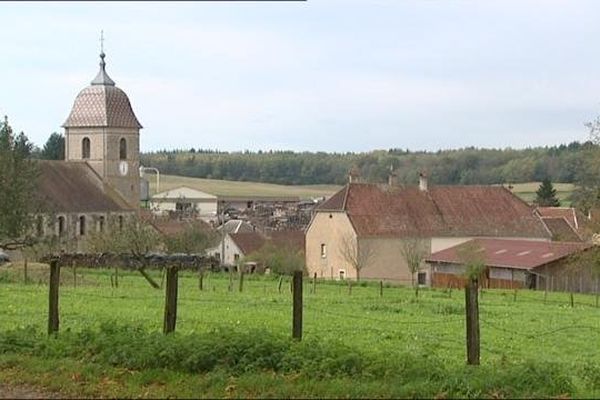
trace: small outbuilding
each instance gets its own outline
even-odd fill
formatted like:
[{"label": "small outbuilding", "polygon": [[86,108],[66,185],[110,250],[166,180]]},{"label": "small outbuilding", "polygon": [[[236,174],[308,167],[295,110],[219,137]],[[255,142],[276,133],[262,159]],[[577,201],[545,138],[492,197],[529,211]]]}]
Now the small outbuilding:
[{"label": "small outbuilding", "polygon": [[197,215],[201,219],[208,221],[216,219],[217,213],[217,196],[184,186],[179,187],[158,193],[152,196],[150,206],[154,213],[159,214],[168,214],[169,212],[188,213]]},{"label": "small outbuilding", "polygon": [[588,265],[576,261],[576,256],[593,247],[591,244],[578,242],[548,242],[548,241],[478,238],[431,254],[425,261],[431,266],[431,284],[435,287],[464,287],[466,270],[464,258],[465,249],[469,249],[471,255],[486,265],[481,278],[482,286],[488,288],[520,288],[558,290],[570,290],[580,292],[591,292],[596,290],[597,279]]}]

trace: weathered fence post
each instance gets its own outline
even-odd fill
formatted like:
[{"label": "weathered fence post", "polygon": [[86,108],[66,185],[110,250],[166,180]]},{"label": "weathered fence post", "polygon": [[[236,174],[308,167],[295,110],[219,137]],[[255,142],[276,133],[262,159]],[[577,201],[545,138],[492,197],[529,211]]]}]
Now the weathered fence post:
[{"label": "weathered fence post", "polygon": [[168,334],[175,331],[177,314],[178,279],[178,270],[177,266],[166,267],[166,282],[165,305],[163,333]]},{"label": "weathered fence post", "polygon": [[572,291],[570,291],[570,305],[572,309],[574,306],[574,296]]},{"label": "weathered fence post", "polygon": [[28,282],[28,260],[25,256],[24,261],[23,267],[24,279],[24,283],[27,284]]},{"label": "weathered fence post", "polygon": [[49,303],[48,326],[48,334],[50,335],[58,332],[59,328],[59,311],[58,307],[59,299],[60,272],[60,268],[58,260],[52,260],[50,263],[49,295]]},{"label": "weathered fence post", "polygon": [[302,287],[303,279],[303,275],[302,271],[295,271],[293,275],[293,281],[292,279],[293,289],[293,317],[292,336],[294,339],[301,340],[302,336],[302,321],[303,317],[302,300],[303,291]]},{"label": "weathered fence post", "polygon": [[478,284],[477,279],[469,279],[469,280],[465,288],[466,314],[466,328],[467,350],[467,363],[470,365],[479,365],[480,361],[480,338],[479,319],[478,296]]},{"label": "weathered fence post", "polygon": [[73,287],[76,288],[77,286],[77,281],[76,268],[76,264],[72,259],[70,263],[70,264],[73,276]]},{"label": "weathered fence post", "polygon": [[119,284],[119,270],[118,266],[115,266],[114,269],[114,284],[115,288],[118,288]]},{"label": "weathered fence post", "polygon": [[281,294],[283,278],[283,276],[280,276],[278,284],[278,293]]},{"label": "weathered fence post", "polygon": [[513,301],[515,302],[517,301],[517,297],[518,291],[517,289],[514,289],[513,297]]},{"label": "weathered fence post", "polygon": [[316,292],[317,273],[315,272],[313,276],[312,293],[315,294]]},{"label": "weathered fence post", "polygon": [[384,287],[383,282],[384,281],[380,280],[379,285],[379,291],[380,297],[383,297],[383,289]]},{"label": "weathered fence post", "polygon": [[244,278],[244,272],[241,268],[240,270],[239,277],[239,291],[240,293],[243,292]]},{"label": "weathered fence post", "polygon": [[233,289],[233,273],[230,266],[229,273],[229,277],[228,290],[230,293]]},{"label": "weathered fence post", "polygon": [[199,266],[199,290],[202,291],[203,291],[203,284],[204,274],[203,270],[201,266]]},{"label": "weathered fence post", "polygon": [[351,295],[352,293],[352,281],[349,279],[347,280],[348,284],[348,295]]}]

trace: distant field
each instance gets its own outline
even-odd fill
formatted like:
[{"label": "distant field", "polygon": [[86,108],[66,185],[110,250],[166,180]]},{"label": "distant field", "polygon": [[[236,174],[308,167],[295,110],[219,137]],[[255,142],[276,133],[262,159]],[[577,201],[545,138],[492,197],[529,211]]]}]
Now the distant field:
[{"label": "distant field", "polygon": [[[513,192],[518,196],[524,200],[530,203],[534,201],[536,197],[536,192],[540,185],[540,182],[530,182],[524,183],[513,184]],[[570,206],[570,202],[569,198],[575,188],[575,185],[570,183],[553,183],[554,188],[557,190],[557,196],[561,203],[561,206]]]},{"label": "distant field", "polygon": [[[160,191],[172,189],[183,185],[215,195],[226,196],[297,196],[301,198],[328,197],[335,193],[341,187],[336,185],[298,185],[298,186],[251,182],[233,181],[218,180],[166,175],[160,175]],[[148,174],[151,193],[156,193],[156,181],[153,175]]]}]

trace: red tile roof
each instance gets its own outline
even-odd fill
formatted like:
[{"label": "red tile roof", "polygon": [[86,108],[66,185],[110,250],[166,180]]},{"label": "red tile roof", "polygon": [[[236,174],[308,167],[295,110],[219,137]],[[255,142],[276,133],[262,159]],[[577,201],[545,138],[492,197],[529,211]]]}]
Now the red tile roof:
[{"label": "red tile roof", "polygon": [[542,217],[542,220],[546,226],[552,234],[552,240],[559,241],[575,242],[582,241],[581,236],[577,232],[568,222],[565,218],[561,217],[553,218],[555,217]]},{"label": "red tile roof", "polygon": [[563,218],[567,221],[569,225],[575,229],[579,229],[580,220],[581,218],[576,211],[575,208],[567,207],[539,207],[535,209],[541,217],[556,218]]},{"label": "red tile roof", "polygon": [[303,254],[305,250],[305,235],[304,231],[295,231],[274,231],[269,234],[268,240],[274,244],[279,247],[284,247],[289,248],[296,251],[301,251]]},{"label": "red tile roof", "polygon": [[234,242],[243,254],[246,256],[260,249],[265,243],[265,238],[260,233],[256,232],[245,232],[243,233],[230,233],[229,235]]},{"label": "red tile roof", "polygon": [[347,185],[319,207],[316,211],[346,211],[359,236],[492,236],[550,238],[550,234],[530,206],[503,187],[491,186],[434,186],[423,192],[417,186],[393,186],[378,184],[352,183]]},{"label": "red tile roof", "polygon": [[531,240],[517,240],[499,239],[480,238],[431,254],[425,261],[429,263],[440,263],[463,264],[460,255],[460,250],[473,245],[477,249],[481,249],[482,259],[487,266],[521,269],[532,269],[559,260],[577,252],[591,247],[591,244],[584,243],[551,242]]}]

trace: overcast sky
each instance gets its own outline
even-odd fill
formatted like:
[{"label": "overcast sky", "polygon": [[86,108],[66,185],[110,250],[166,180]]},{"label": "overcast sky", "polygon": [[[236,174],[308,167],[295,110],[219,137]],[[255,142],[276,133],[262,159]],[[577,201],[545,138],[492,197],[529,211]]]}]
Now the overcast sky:
[{"label": "overcast sky", "polygon": [[432,150],[469,146],[486,147],[520,147],[557,144],[588,139],[583,123],[600,114],[600,22],[600,1],[506,1],[310,0],[306,2],[70,3],[0,3],[0,114],[7,114],[15,130],[23,130],[36,143],[42,145],[51,132],[60,131],[78,92],[91,82],[98,70],[99,32],[104,29],[107,71],[116,84],[128,94],[143,129],[141,135],[142,150],[185,148],[217,148],[223,150],[291,149],[317,151],[362,151],[395,147]]}]

